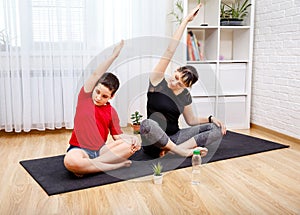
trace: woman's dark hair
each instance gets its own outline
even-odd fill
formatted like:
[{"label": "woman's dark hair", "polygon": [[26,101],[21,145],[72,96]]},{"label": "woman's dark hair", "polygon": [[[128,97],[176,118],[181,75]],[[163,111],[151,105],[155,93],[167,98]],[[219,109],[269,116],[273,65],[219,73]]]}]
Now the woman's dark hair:
[{"label": "woman's dark hair", "polygon": [[95,87],[99,84],[101,84],[105,86],[111,91],[112,91],[112,95],[110,96],[113,96],[118,89],[120,84],[118,78],[113,74],[109,72],[105,73],[104,73],[98,81],[95,86]]},{"label": "woman's dark hair", "polygon": [[176,70],[181,73],[182,73],[182,75],[181,77],[183,82],[187,87],[191,87],[198,79],[199,77],[197,71],[193,66],[188,65],[181,67]]}]

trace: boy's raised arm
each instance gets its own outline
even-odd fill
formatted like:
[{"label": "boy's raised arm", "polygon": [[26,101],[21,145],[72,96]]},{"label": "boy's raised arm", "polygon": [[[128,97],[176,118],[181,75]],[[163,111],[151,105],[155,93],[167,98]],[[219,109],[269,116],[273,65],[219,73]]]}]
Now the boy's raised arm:
[{"label": "boy's raised arm", "polygon": [[112,54],[103,62],[102,62],[90,76],[86,81],[84,84],[84,91],[87,92],[92,92],[96,83],[101,77],[108,69],[114,61],[119,55],[124,45],[124,41],[122,40],[114,49]]}]

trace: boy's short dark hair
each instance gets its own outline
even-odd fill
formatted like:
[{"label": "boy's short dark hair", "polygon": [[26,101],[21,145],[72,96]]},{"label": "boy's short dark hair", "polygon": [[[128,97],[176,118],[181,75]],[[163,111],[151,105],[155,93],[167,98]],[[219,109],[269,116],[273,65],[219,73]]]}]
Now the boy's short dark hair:
[{"label": "boy's short dark hair", "polygon": [[106,73],[105,72],[102,76],[97,82],[95,86],[95,87],[99,84],[101,84],[105,86],[112,92],[111,95],[112,97],[118,89],[120,84],[119,81],[119,79],[113,74],[109,72]]}]

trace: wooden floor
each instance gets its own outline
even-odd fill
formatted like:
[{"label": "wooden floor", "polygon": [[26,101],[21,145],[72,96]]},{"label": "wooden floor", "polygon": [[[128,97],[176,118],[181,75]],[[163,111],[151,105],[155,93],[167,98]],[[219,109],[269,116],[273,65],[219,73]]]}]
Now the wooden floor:
[{"label": "wooden floor", "polygon": [[138,180],[127,181],[53,196],[48,196],[23,168],[19,163],[20,160],[58,155],[64,153],[70,136],[70,131],[64,130],[15,134],[0,132],[0,170],[1,174],[0,201],[0,214],[23,214],[77,214],[191,214],[300,214],[300,144],[295,143],[263,132],[257,129],[239,130],[239,132],[290,145],[290,148],[277,150],[243,157],[210,163],[203,165],[201,185],[197,186],[190,184],[191,168],[187,168],[169,172],[165,174],[163,185],[154,185],[149,177]]}]

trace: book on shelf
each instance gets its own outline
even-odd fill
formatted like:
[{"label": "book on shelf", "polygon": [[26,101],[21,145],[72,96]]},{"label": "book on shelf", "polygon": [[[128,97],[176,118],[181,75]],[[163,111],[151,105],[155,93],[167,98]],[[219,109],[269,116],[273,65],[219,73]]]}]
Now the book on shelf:
[{"label": "book on shelf", "polygon": [[201,44],[200,42],[197,38],[195,34],[191,31],[189,31],[187,35],[187,60],[192,61],[199,61],[204,59],[203,56],[203,54],[201,50]]},{"label": "book on shelf", "polygon": [[192,40],[190,35],[188,33],[187,38],[187,60],[190,61],[195,61],[195,57],[192,45]]},{"label": "book on shelf", "polygon": [[203,61],[204,59],[204,57],[201,49],[202,45],[201,45],[200,41],[197,41],[199,56],[200,60]]}]

